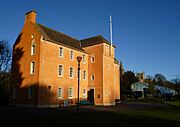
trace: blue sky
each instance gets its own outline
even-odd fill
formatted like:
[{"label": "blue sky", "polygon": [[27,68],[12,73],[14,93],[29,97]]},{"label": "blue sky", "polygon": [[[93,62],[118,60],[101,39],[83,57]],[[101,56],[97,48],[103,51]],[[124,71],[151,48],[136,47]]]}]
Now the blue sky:
[{"label": "blue sky", "polygon": [[22,28],[24,23],[24,14],[33,9],[37,11],[37,22],[62,32],[78,39],[82,39],[100,34],[110,41],[109,32],[109,15],[112,15],[113,19],[113,43],[117,46],[116,51],[116,58],[123,62],[125,70],[131,70],[135,72],[145,71],[145,75],[153,75],[159,73],[165,75],[168,79],[175,78],[170,75],[180,74],[180,0],[1,0],[0,5],[1,5],[0,12],[1,19],[0,22],[0,39],[4,39],[9,41],[12,46]]}]

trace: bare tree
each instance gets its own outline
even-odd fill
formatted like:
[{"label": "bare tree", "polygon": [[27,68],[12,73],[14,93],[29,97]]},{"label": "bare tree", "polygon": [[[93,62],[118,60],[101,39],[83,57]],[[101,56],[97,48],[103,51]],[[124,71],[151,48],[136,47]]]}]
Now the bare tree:
[{"label": "bare tree", "polygon": [[0,104],[4,103],[4,101],[7,101],[8,95],[8,90],[10,83],[10,69],[11,65],[10,67],[11,63],[11,49],[7,41],[3,40],[1,40],[0,43]]},{"label": "bare tree", "polygon": [[4,80],[6,72],[8,71],[9,68],[10,70],[11,60],[11,50],[9,45],[7,41],[2,40],[1,42],[0,40],[0,73],[1,73],[0,77],[0,81]]}]

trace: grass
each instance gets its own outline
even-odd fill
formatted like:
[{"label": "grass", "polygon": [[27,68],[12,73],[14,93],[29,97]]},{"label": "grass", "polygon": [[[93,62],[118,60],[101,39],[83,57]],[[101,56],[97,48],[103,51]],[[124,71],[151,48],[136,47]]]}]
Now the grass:
[{"label": "grass", "polygon": [[[36,109],[18,108],[8,109],[10,108],[4,109],[0,109],[0,125],[13,126],[33,127],[36,126],[40,127],[59,126],[79,126],[79,127],[83,126],[90,127],[95,126],[93,127],[102,126],[114,126],[125,127],[123,126],[130,127],[145,127],[143,126],[150,127],[154,126],[173,127],[179,127],[180,125],[180,109],[171,107],[165,109],[161,108],[149,109],[132,109],[128,108],[124,110],[122,110],[120,105],[119,109],[115,109],[109,110],[98,110],[102,108],[100,107],[93,107],[93,110],[88,108],[84,108],[80,107],[80,113],[77,113],[75,107],[64,109],[53,108],[41,109]],[[104,109],[112,109],[108,107],[107,107]]]},{"label": "grass", "polygon": [[180,106],[180,101],[172,101],[168,102],[165,103],[175,106]]},{"label": "grass", "polygon": [[122,114],[126,115],[130,117],[138,117],[149,118],[149,120],[156,119],[158,119],[160,121],[165,121],[163,122],[169,121],[180,122],[180,111],[178,110],[163,110],[157,109],[159,110],[152,110],[136,111],[124,112],[120,112],[120,114]]}]

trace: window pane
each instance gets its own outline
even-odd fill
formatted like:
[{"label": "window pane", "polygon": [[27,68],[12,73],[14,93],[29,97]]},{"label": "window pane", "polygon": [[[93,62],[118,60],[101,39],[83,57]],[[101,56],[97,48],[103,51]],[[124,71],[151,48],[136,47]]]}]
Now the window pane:
[{"label": "window pane", "polygon": [[85,55],[83,54],[82,62],[85,62]]},{"label": "window pane", "polygon": [[31,46],[31,55],[34,55],[35,54],[35,50],[36,46],[34,42],[33,42]]},{"label": "window pane", "polygon": [[83,74],[83,79],[86,79],[86,71],[84,71]]},{"label": "window pane", "polygon": [[69,94],[68,92],[69,97],[73,97],[73,88],[69,88],[69,92],[68,90]]},{"label": "window pane", "polygon": [[86,91],[87,90],[83,89],[83,98],[86,98]]},{"label": "window pane", "polygon": [[31,62],[30,67],[30,74],[34,74],[35,72],[35,62]]},{"label": "window pane", "polygon": [[92,75],[91,76],[91,80],[94,80],[95,78],[94,74]]},{"label": "window pane", "polygon": [[60,55],[62,58],[63,54],[63,49],[64,48],[60,47]]},{"label": "window pane", "polygon": [[73,69],[74,68],[70,67],[70,73],[69,77],[73,77]]},{"label": "window pane", "polygon": [[62,76],[63,74],[63,66],[61,65],[59,65],[59,76]]},{"label": "window pane", "polygon": [[34,73],[34,64],[36,63],[32,62],[32,73]]},{"label": "window pane", "polygon": [[74,57],[74,54],[72,50],[71,49],[70,56],[71,61]]},{"label": "window pane", "polygon": [[58,91],[58,97],[62,97],[62,88],[59,88]]},{"label": "window pane", "polygon": [[95,61],[95,57],[93,56],[91,56],[91,63],[94,63]]},{"label": "window pane", "polygon": [[32,40],[34,38],[34,34],[32,34],[31,36]]}]

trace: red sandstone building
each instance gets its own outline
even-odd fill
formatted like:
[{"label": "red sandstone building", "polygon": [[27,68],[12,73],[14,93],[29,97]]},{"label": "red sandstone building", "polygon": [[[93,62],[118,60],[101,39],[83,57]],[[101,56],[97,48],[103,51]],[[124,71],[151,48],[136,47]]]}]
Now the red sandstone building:
[{"label": "red sandstone building", "polygon": [[13,49],[12,73],[11,94],[10,100],[11,104],[14,104],[20,106],[47,107],[45,106],[59,106],[59,103],[69,99],[69,103],[73,103],[76,102],[78,92],[77,66],[78,68],[77,55],[82,57],[80,64],[80,90],[79,94],[81,99],[88,100],[92,102],[96,105],[115,105],[115,99],[120,99],[120,81],[119,64],[115,57],[114,50],[115,46],[111,47],[110,43],[105,39],[101,36],[96,36],[81,40],[78,40],[62,33],[37,23],[36,22],[36,11],[31,11],[25,14],[25,22],[23,28],[14,44]]}]

